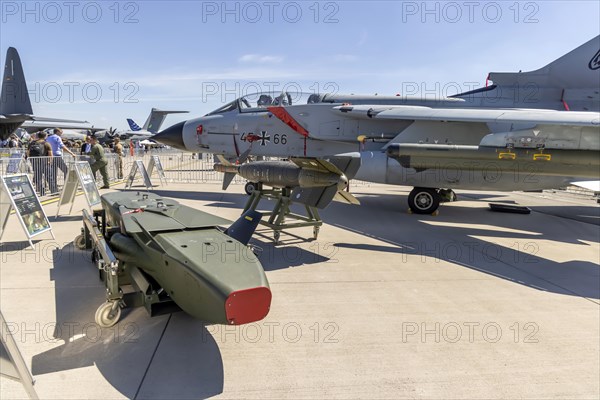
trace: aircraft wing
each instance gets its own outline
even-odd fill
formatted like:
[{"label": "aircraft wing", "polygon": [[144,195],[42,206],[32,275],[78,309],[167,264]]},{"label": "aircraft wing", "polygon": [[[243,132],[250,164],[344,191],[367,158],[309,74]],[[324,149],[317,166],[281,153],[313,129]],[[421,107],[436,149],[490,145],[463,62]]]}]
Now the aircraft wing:
[{"label": "aircraft wing", "polygon": [[67,124],[71,123],[84,124],[89,124],[89,121],[73,120],[62,119],[43,117],[32,115],[30,119],[37,122],[46,123],[57,123],[62,124],[67,123]]},{"label": "aircraft wing", "polygon": [[107,129],[105,128],[91,127],[88,121],[83,121],[59,119],[48,118],[31,116],[30,120],[23,122],[21,128],[25,129],[28,133],[32,133],[49,128],[57,128],[77,130],[88,130],[94,132],[103,131]]},{"label": "aircraft wing", "polygon": [[549,125],[586,126],[600,127],[600,112],[585,112],[546,110],[516,109],[476,109],[454,108],[434,108],[419,106],[376,106],[362,105],[352,106],[334,106],[335,112],[362,119],[381,119],[435,121],[493,123],[525,123]]}]

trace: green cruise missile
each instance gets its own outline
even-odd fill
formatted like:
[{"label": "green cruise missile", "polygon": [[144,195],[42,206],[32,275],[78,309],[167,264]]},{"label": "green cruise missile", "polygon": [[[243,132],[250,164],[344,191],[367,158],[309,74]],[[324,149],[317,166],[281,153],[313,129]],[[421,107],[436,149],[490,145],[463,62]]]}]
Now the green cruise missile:
[{"label": "green cruise missile", "polygon": [[249,241],[262,215],[256,212],[246,213],[227,229],[220,228],[227,220],[181,204],[174,200],[148,193],[116,192],[102,195],[103,221],[102,229],[105,241],[118,262],[118,269],[113,272],[107,271],[107,282],[117,277],[118,284],[113,286],[107,283],[107,302],[97,310],[96,321],[105,327],[117,322],[121,309],[114,303],[124,303],[121,285],[132,282],[144,302],[154,296],[155,304],[143,303],[148,308],[164,300],[172,301],[181,309],[193,317],[209,323],[233,325],[245,324],[263,319],[269,312],[271,294],[266,276],[260,262],[248,245]]}]

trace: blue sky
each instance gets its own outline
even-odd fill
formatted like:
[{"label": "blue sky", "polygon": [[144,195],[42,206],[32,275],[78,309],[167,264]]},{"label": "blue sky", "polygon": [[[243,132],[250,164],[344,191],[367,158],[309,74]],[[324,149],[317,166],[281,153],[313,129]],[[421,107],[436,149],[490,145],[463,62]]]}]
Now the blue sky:
[{"label": "blue sky", "polygon": [[[600,1],[481,2],[361,1],[255,1],[246,2],[198,1],[124,1],[68,2],[10,1],[0,0],[0,52],[3,60],[8,46],[17,47],[23,62],[35,113],[42,116],[89,120],[98,126],[126,128],[126,117],[142,124],[151,108],[190,110],[190,116],[199,116],[236,97],[261,90],[289,88],[308,92],[377,93],[382,95],[432,93],[439,96],[483,85],[488,72],[537,69],[600,33]],[[184,115],[169,116],[166,126],[188,117]]]}]

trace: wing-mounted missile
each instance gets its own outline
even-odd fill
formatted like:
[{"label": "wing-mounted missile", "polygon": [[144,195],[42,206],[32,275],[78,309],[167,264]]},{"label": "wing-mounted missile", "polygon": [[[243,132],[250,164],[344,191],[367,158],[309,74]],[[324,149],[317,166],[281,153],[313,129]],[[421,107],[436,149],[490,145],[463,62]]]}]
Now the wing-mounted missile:
[{"label": "wing-mounted missile", "polygon": [[130,192],[118,192],[102,195],[102,202],[106,223],[107,241],[125,273],[137,270],[161,287],[160,293],[166,294],[184,311],[194,317],[210,323],[239,325],[263,319],[268,313],[271,300],[271,293],[262,265],[247,244],[261,217],[260,213],[252,212],[246,213],[227,230],[220,229],[230,221],[180,204],[174,200],[155,195]]},{"label": "wing-mounted missile", "polygon": [[237,169],[235,166],[243,164],[247,161],[251,151],[251,148],[249,148],[236,159],[234,164],[221,155],[217,155],[221,165],[229,167],[233,167],[228,169],[232,172],[224,172],[224,177],[223,181],[222,190],[226,190],[233,180],[237,174]]},{"label": "wing-mounted missile", "polygon": [[255,182],[278,188],[292,188],[292,201],[319,208],[325,208],[333,199],[351,204],[360,204],[356,198],[346,191],[349,179],[347,175],[355,176],[360,166],[360,155],[356,153],[349,153],[332,157],[328,160],[312,158],[292,158],[288,161],[259,161],[238,165],[223,161],[214,165],[215,170],[225,174],[224,188],[226,188],[226,182],[231,182],[231,176],[237,174],[251,182]]}]

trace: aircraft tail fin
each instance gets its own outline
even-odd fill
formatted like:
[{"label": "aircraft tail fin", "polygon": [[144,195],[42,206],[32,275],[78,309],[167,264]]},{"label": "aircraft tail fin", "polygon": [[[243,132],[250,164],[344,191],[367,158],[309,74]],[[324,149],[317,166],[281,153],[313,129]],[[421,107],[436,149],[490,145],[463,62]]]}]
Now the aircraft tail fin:
[{"label": "aircraft tail fin", "polygon": [[141,129],[147,130],[152,133],[157,133],[162,125],[167,115],[171,114],[182,113],[188,113],[188,111],[176,111],[160,110],[153,107],[145,123]]},{"label": "aircraft tail fin", "polygon": [[597,89],[600,85],[600,36],[597,36],[545,66],[537,70],[528,72],[508,73],[490,73],[489,78],[497,85],[504,85],[533,83],[537,84],[541,87],[554,87],[568,89],[578,89],[593,88]]},{"label": "aircraft tail fin", "polygon": [[248,210],[225,231],[225,234],[247,246],[258,225],[262,217],[261,213],[254,210]]},{"label": "aircraft tail fin", "polygon": [[33,114],[32,107],[26,83],[22,65],[18,52],[15,48],[9,47],[7,51],[4,67],[4,72],[0,97],[0,115],[21,114]]},{"label": "aircraft tail fin", "polygon": [[131,130],[134,131],[140,131],[143,129],[138,125],[131,119],[127,119],[127,121],[129,125]]},{"label": "aircraft tail fin", "polygon": [[529,108],[536,103],[544,103],[544,108],[551,102],[553,108],[574,111],[596,111],[600,110],[600,49],[600,35],[592,39],[541,68],[537,70],[525,72],[491,72],[487,79],[492,81],[493,85],[483,88],[455,95],[450,97],[465,97],[495,89],[497,93],[487,94],[488,98],[504,98],[523,103]]}]

